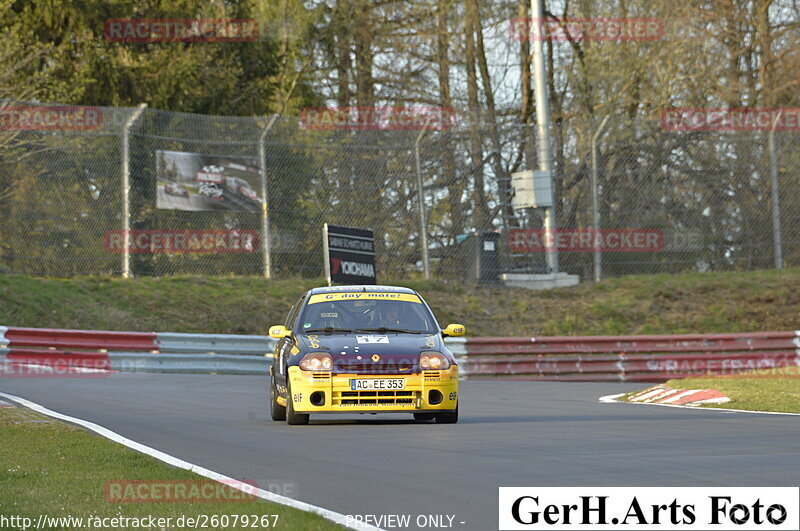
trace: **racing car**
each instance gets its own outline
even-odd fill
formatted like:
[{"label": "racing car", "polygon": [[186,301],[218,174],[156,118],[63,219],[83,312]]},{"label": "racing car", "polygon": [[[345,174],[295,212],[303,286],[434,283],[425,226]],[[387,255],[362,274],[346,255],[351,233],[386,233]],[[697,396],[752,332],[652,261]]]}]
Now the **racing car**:
[{"label": "racing car", "polygon": [[465,335],[465,326],[453,324],[441,329],[427,304],[416,291],[401,287],[369,285],[314,288],[302,295],[291,308],[284,324],[270,327],[269,335],[277,340],[270,372],[269,395],[271,419],[293,425],[308,424],[311,414],[334,413],[411,413],[417,421],[435,421],[439,423],[456,423],[458,419],[458,368],[455,358],[443,341],[444,337]]},{"label": "racing car", "polygon": [[164,192],[169,195],[178,196],[186,198],[190,197],[189,196],[189,192],[184,188],[180,185],[176,183],[168,183],[164,185]]},{"label": "racing car", "polygon": [[248,182],[243,179],[235,177],[226,177],[226,186],[232,191],[241,195],[247,199],[258,202],[259,200],[257,194],[250,186]]}]

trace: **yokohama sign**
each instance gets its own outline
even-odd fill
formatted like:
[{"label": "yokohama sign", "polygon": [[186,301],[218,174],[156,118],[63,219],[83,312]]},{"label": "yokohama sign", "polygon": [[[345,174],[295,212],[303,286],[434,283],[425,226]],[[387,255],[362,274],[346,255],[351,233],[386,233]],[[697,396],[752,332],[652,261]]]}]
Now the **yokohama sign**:
[{"label": "yokohama sign", "polygon": [[325,272],[329,284],[337,283],[352,284],[376,284],[374,240],[373,231],[369,229],[337,226],[325,224],[323,228],[323,235],[325,255]]}]

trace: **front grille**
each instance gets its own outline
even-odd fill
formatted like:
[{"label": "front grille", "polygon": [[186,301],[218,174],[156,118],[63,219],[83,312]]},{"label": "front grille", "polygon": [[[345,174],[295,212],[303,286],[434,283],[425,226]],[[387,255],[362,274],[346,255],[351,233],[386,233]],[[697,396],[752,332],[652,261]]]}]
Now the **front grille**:
[{"label": "front grille", "polygon": [[340,373],[371,374],[390,374],[409,375],[415,373],[415,366],[411,364],[379,363],[368,363],[357,362],[353,363],[336,363],[335,370]]},{"label": "front grille", "polygon": [[332,406],[343,405],[373,405],[377,406],[390,405],[413,405],[419,394],[417,391],[387,390],[379,391],[333,391]]}]

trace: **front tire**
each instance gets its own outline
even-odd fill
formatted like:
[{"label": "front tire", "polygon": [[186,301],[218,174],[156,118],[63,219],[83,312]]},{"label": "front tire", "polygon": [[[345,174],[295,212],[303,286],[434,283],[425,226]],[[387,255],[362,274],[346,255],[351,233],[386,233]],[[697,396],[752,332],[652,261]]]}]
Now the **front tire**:
[{"label": "front tire", "polygon": [[294,410],[291,388],[287,386],[287,399],[286,416],[286,420],[289,425],[307,425],[309,422],[309,414],[296,413]]},{"label": "front tire", "polygon": [[286,420],[286,407],[281,405],[277,402],[278,392],[274,381],[274,377],[270,377],[270,390],[269,394],[270,398],[270,410],[272,421],[282,421]]},{"label": "front tire", "polygon": [[447,424],[452,423],[457,423],[459,414],[458,413],[458,404],[455,411],[451,413],[437,413],[435,419],[437,423]]}]

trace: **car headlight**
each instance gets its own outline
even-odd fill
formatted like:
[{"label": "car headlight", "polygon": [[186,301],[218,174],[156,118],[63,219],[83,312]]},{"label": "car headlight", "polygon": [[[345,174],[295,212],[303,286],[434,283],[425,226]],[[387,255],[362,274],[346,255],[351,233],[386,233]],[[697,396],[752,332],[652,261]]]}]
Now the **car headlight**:
[{"label": "car headlight", "polygon": [[423,352],[420,356],[419,364],[421,369],[426,370],[444,370],[450,368],[450,361],[442,353],[436,352]]},{"label": "car headlight", "polygon": [[332,358],[330,354],[317,352],[318,353],[311,353],[304,356],[299,363],[300,370],[309,371],[331,371],[333,366]]}]

